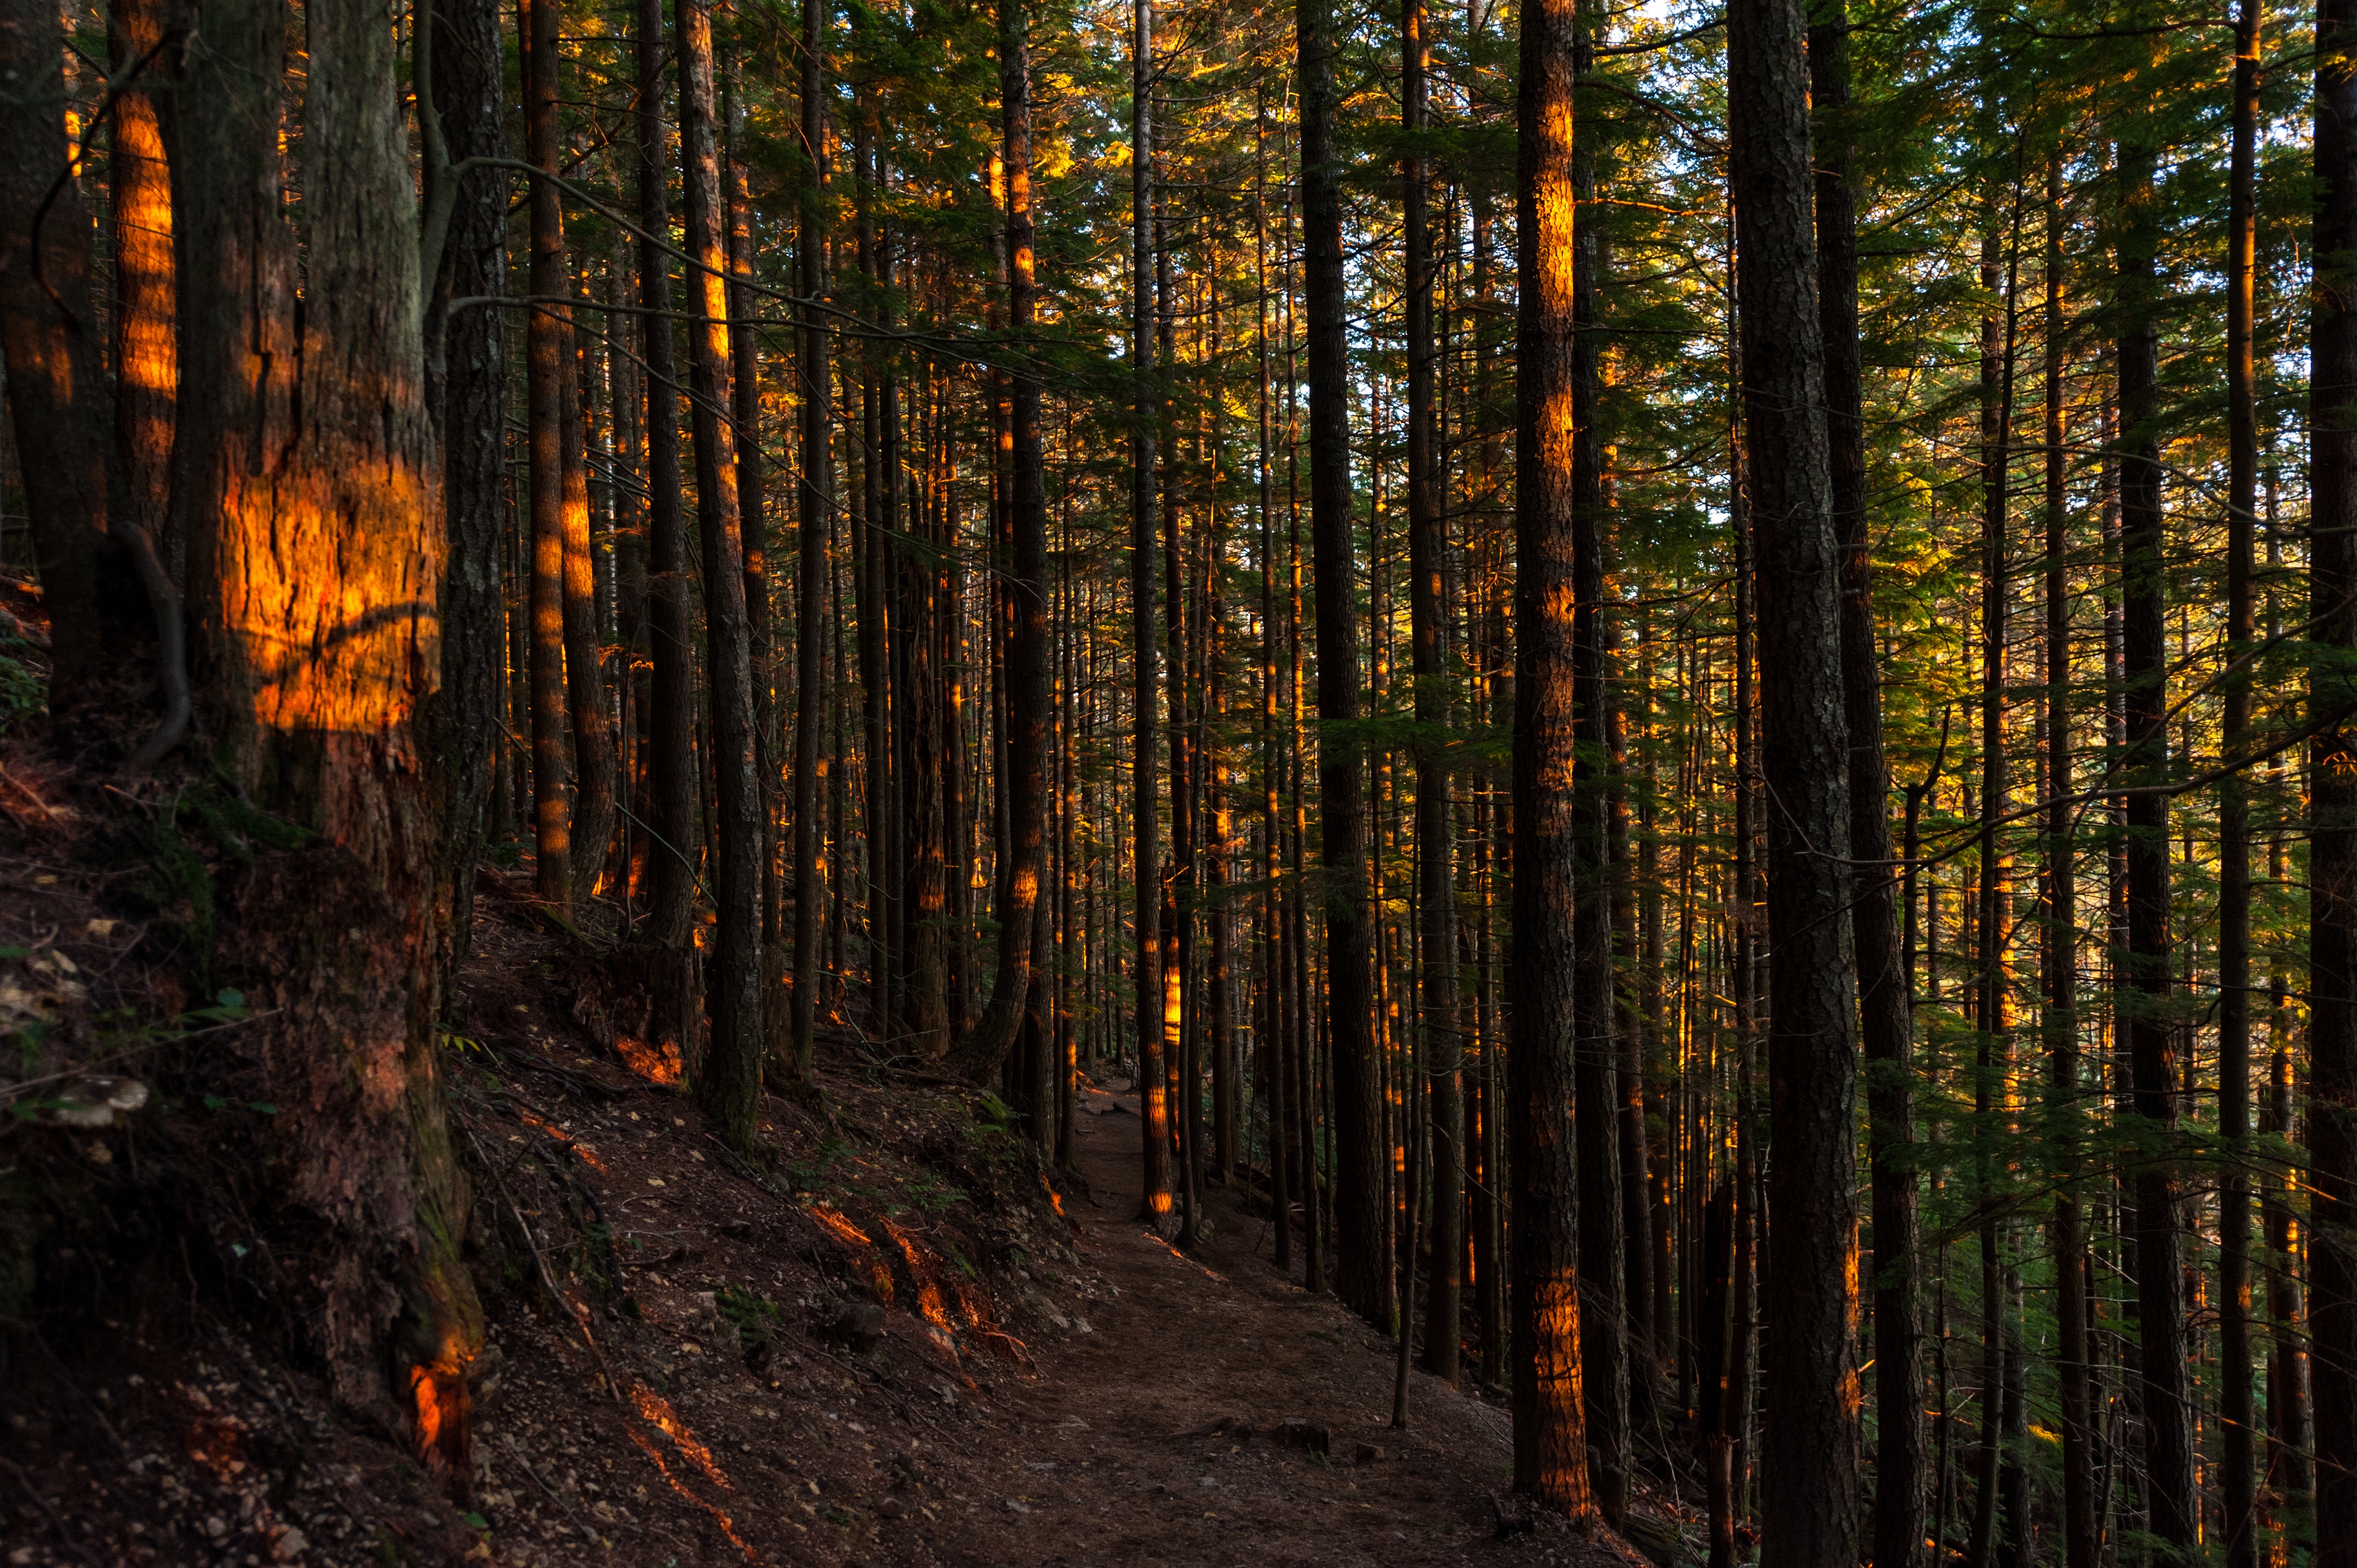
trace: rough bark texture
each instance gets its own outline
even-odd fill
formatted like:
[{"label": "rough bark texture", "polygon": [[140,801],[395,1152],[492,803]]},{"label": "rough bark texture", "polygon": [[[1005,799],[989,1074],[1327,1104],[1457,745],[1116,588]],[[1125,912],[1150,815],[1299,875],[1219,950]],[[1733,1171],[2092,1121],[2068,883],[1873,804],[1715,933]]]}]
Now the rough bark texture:
[{"label": "rough bark texture", "polygon": [[1335,1138],[1335,1287],[1341,1303],[1379,1326],[1389,1327],[1393,1305],[1390,1230],[1385,1214],[1381,1090],[1372,1039],[1363,751],[1347,729],[1358,716],[1361,679],[1357,636],[1341,203],[1341,156],[1335,144],[1337,37],[1331,0],[1297,0],[1297,12],[1308,429],[1322,839],[1318,886],[1328,937],[1327,1038],[1332,1074]]},{"label": "rough bark texture", "polygon": [[[2357,1563],[2357,736],[2341,725],[2319,735],[2310,759],[2310,1002],[2309,1090],[2310,1326],[2317,1568],[2349,1568]],[[2317,201],[2311,243],[2317,276],[2310,319],[2311,638],[2320,650],[2309,674],[2309,702],[2312,720],[2350,702],[2353,691],[2350,661],[2357,653],[2357,4],[2324,0],[2318,9],[2314,147]]]},{"label": "rough bark texture", "polygon": [[173,96],[166,118],[183,279],[183,372],[209,394],[184,406],[174,468],[175,508],[190,551],[216,754],[253,801],[310,830],[305,844],[264,856],[231,892],[234,943],[258,1016],[242,1037],[276,1085],[290,1207],[302,1217],[317,1297],[302,1316],[343,1402],[397,1422],[454,1487],[467,1483],[467,1368],[481,1340],[482,1320],[457,1248],[469,1204],[447,1141],[429,1003],[436,948],[435,835],[416,719],[437,678],[443,522],[424,393],[414,207],[387,14],[365,6],[310,15],[304,196],[306,308],[296,310],[296,237],[280,218],[276,87],[288,40],[285,8],[258,0],[212,6],[191,45],[191,70],[216,91]]},{"label": "rough bark texture", "polygon": [[[508,399],[505,311],[487,306],[447,314],[448,301],[505,293],[507,214],[511,177],[502,171],[478,168],[461,177],[429,308],[427,334],[428,400],[443,456],[446,565],[442,586],[441,690],[432,709],[437,810],[446,835],[438,890],[449,968],[464,951],[470,929],[475,865],[485,839],[486,799],[500,746],[505,652],[502,602],[507,516],[504,428]],[[433,8],[432,97],[450,159],[507,156],[502,86],[503,47],[498,0],[437,0]]]},{"label": "rough bark texture", "polygon": [[1813,1568],[1857,1560],[1857,1380],[1853,1342],[1857,1293],[1854,1107],[1857,1085],[1855,984],[1850,940],[1848,741],[1842,683],[1837,553],[1830,488],[1812,208],[1811,143],[1800,0],[1738,0],[1728,10],[1730,110],[1744,410],[1756,542],[1770,945],[1770,1174],[1766,1316],[1774,1340],[1766,1363],[1761,1561],[1770,1568]]},{"label": "rough bark texture", "polygon": [[797,649],[794,785],[794,935],[791,1076],[807,1082],[813,1067],[818,986],[822,969],[819,790],[824,719],[824,621],[830,504],[834,491],[832,456],[832,392],[825,318],[818,305],[829,291],[823,201],[828,177],[824,144],[825,8],[815,0],[804,0],[800,108],[802,135],[813,160],[796,231],[804,298],[800,328],[800,365],[802,386],[827,392],[802,399],[802,471],[798,489]]},{"label": "rough bark texture", "polygon": [[1573,777],[1576,733],[1574,591],[1574,282],[1577,206],[1570,174],[1576,19],[1573,0],[1529,0],[1521,17],[1518,194],[1520,310],[1518,353],[1512,951],[1508,972],[1507,1113],[1512,1165],[1512,1369],[1515,1488],[1578,1519],[1593,1511],[1583,1399],[1572,1104],[1576,1015],[1573,994],[1577,856]]},{"label": "rough bark texture", "polygon": [[715,782],[713,888],[717,927],[707,989],[711,1000],[712,1038],[695,1079],[696,1094],[730,1144],[743,1150],[752,1144],[762,1053],[760,863],[765,843],[759,777],[740,514],[736,486],[736,434],[726,414],[731,400],[730,350],[711,16],[704,0],[682,0],[677,9],[685,249],[692,257],[691,385],[708,657],[710,762]]},{"label": "rough bark texture", "polygon": [[[1464,1202],[1460,1077],[1465,1033],[1458,984],[1453,850],[1455,825],[1448,762],[1439,750],[1449,717],[1445,469],[1437,462],[1432,257],[1427,199],[1428,166],[1420,146],[1412,145],[1403,166],[1408,355],[1407,449],[1412,658],[1416,720],[1425,736],[1425,752],[1417,760],[1415,820],[1424,1067],[1432,1127],[1430,1279],[1423,1363],[1428,1371],[1453,1383],[1458,1371]],[[1426,128],[1429,44],[1425,0],[1406,0],[1403,9],[1403,130],[1415,137]]]},{"label": "rough bark texture", "polygon": [[[537,303],[528,308],[526,334],[526,413],[531,559],[529,618],[530,719],[536,893],[561,910],[572,902],[571,850],[572,809],[566,788],[569,774],[565,592],[566,557],[563,391],[571,347],[568,317],[551,302],[568,293],[561,196],[552,178],[529,179],[529,293]],[[559,93],[559,7],[556,0],[523,0],[522,41],[526,162],[552,175],[558,170],[555,121]]]},{"label": "rough bark texture", "polygon": [[[160,0],[120,0],[108,9],[113,71],[130,82],[119,91],[113,110],[109,155],[115,290],[113,412],[118,488],[113,498],[113,525],[135,527],[154,540],[167,563],[185,566],[167,528],[169,460],[178,384],[174,264],[168,169],[154,94],[140,84],[166,75],[164,16]],[[185,571],[174,568],[170,578],[178,583]]]},{"label": "rough bark texture", "polygon": [[[1034,929],[1048,871],[1046,835],[1052,698],[1049,656],[1049,617],[1039,382],[1029,373],[1017,373],[1011,380],[1009,402],[1011,439],[1010,557],[1006,563],[1009,613],[1005,655],[1007,809],[1010,832],[998,860],[998,961],[990,998],[963,1054],[978,1079],[994,1077],[1015,1045],[1029,1000],[1033,978]],[[1006,188],[1009,331],[1020,342],[1033,331],[1036,295],[1031,188],[1031,122],[1028,25],[1021,0],[1001,0],[999,57]]]},{"label": "rough bark texture", "polygon": [[1807,38],[1813,107],[1820,117],[1815,186],[1819,295],[1832,507],[1841,572],[1841,658],[1848,750],[1851,854],[1858,861],[1853,916],[1863,1054],[1867,1066],[1878,1439],[1871,1560],[1880,1568],[1910,1568],[1925,1556],[1923,1518],[1926,1473],[1916,1172],[1906,1152],[1914,1140],[1911,1085],[1911,980],[1903,961],[1890,832],[1869,539],[1858,328],[1857,209],[1844,114],[1849,104],[1848,19],[1841,0],[1823,0]]}]

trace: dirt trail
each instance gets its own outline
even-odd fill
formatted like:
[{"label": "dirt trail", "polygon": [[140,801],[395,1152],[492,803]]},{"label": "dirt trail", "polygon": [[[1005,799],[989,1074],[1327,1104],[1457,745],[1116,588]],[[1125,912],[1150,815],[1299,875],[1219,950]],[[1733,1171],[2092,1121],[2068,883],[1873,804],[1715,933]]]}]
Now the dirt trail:
[{"label": "dirt trail", "polygon": [[[1137,1224],[1139,1124],[1132,1100],[1084,1092],[1074,1146],[1094,1201],[1071,1203],[1086,1260],[1119,1294],[1096,1305],[1088,1328],[1039,1348],[1038,1380],[1001,1382],[993,1422],[1007,1439],[996,1466],[959,1466],[963,1500],[943,1499],[939,1524],[918,1532],[942,1562],[958,1564],[1439,1564],[1555,1562],[1617,1565],[1641,1562],[1615,1544],[1555,1530],[1497,1541],[1491,1497],[1508,1487],[1512,1456],[1507,1412],[1414,1372],[1408,1430],[1389,1428],[1395,1348],[1326,1297],[1312,1297],[1273,1267],[1264,1222],[1216,1189],[1208,1204],[1216,1231],[1195,1255],[1179,1256]],[[1182,1436],[1227,1416],[1266,1426],[1295,1416],[1330,1430],[1331,1461],[1261,1438]],[[893,1560],[888,1531],[873,1542],[878,1561]],[[1361,1444],[1380,1446],[1383,1457],[1354,1464]]]}]

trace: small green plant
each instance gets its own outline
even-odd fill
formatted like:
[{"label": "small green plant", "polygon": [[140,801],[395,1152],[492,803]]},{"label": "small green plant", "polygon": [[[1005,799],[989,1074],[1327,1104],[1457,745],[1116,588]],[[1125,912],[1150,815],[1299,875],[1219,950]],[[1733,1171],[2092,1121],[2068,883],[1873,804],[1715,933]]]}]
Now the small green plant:
[{"label": "small green plant", "polygon": [[31,645],[9,628],[0,624],[0,736],[8,734],[20,721],[38,714],[46,705],[46,693],[41,678],[30,665]]},{"label": "small green plant", "polygon": [[749,1290],[724,1284],[714,1294],[719,1315],[737,1330],[741,1352],[748,1365],[758,1368],[766,1367],[781,1315],[775,1304]]}]

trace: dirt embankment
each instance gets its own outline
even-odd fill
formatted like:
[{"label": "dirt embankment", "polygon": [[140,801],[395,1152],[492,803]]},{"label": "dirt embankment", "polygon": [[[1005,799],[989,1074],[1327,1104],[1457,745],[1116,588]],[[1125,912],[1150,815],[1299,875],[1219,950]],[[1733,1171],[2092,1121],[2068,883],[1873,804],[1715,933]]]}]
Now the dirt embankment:
[{"label": "dirt embankment", "polygon": [[764,1101],[765,1160],[741,1162],[710,1138],[667,1062],[630,1038],[603,956],[488,878],[447,1047],[454,1129],[476,1190],[468,1251],[490,1316],[465,1497],[440,1493],[390,1438],[333,1405],[274,1304],[273,1279],[312,1266],[261,1218],[269,1174],[238,1163],[252,1129],[276,1111],[234,1068],[238,1006],[187,973],[199,910],[155,810],[115,818],[10,756],[11,813],[0,848],[0,1027],[12,1031],[0,1148],[11,1307],[0,1455],[0,1542],[8,1563],[1011,1564],[1635,1563],[1619,1543],[1548,1528],[1498,1540],[1494,1499],[1509,1479],[1505,1410],[1416,1378],[1410,1428],[1390,1431],[1391,1345],[1271,1266],[1265,1224],[1234,1194],[1214,1193],[1208,1245],[1183,1256],[1135,1223],[1137,1117],[1114,1095],[1084,1093],[1076,1171],[1045,1178],[996,1101],[877,1066],[845,1035],[829,1054],[817,1106]]}]

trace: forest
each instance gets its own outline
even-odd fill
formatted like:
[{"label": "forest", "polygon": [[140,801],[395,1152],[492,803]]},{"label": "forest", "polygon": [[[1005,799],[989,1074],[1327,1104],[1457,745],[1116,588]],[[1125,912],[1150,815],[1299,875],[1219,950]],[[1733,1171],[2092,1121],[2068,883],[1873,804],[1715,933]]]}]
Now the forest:
[{"label": "forest", "polygon": [[[656,1299],[585,1131],[517,1088],[691,1129],[696,1166],[843,1246],[845,1278],[943,1346],[1008,1337],[922,1202],[850,1218],[824,1163],[926,1096],[1056,1236],[1109,1233],[1317,1300],[1405,1433],[1447,1399],[1500,1410],[1495,1552],[1627,1550],[1663,1565],[2357,1568],[2357,1],[2170,0],[0,0],[0,1377],[66,1391],[0,1440],[10,1562],[231,1561],[210,1520],[134,1537],[81,1520],[64,1477],[131,1486],[107,1411],[74,1391],[134,1365],[92,1326],[151,1295],[260,1355],[508,1562],[484,1465],[513,1463],[617,1561],[994,1562],[954,1543],[763,1546],[754,1518],[809,1523],[674,1432],[694,1379],[618,1371]],[[705,1545],[636,1547],[476,1427],[509,1323],[566,1340],[575,1401],[616,1408]],[[715,1264],[703,1301],[763,1390],[780,1307]],[[459,1550],[292,1531],[273,1561],[457,1561]],[[1137,1316],[1135,1384],[1204,1349],[1192,1318]],[[1103,1561],[1325,1561],[1286,1536],[1256,1558],[1144,1546]],[[1019,1247],[987,1279],[1005,1304],[1039,1283]],[[996,1215],[974,1176],[941,1225]]]}]

